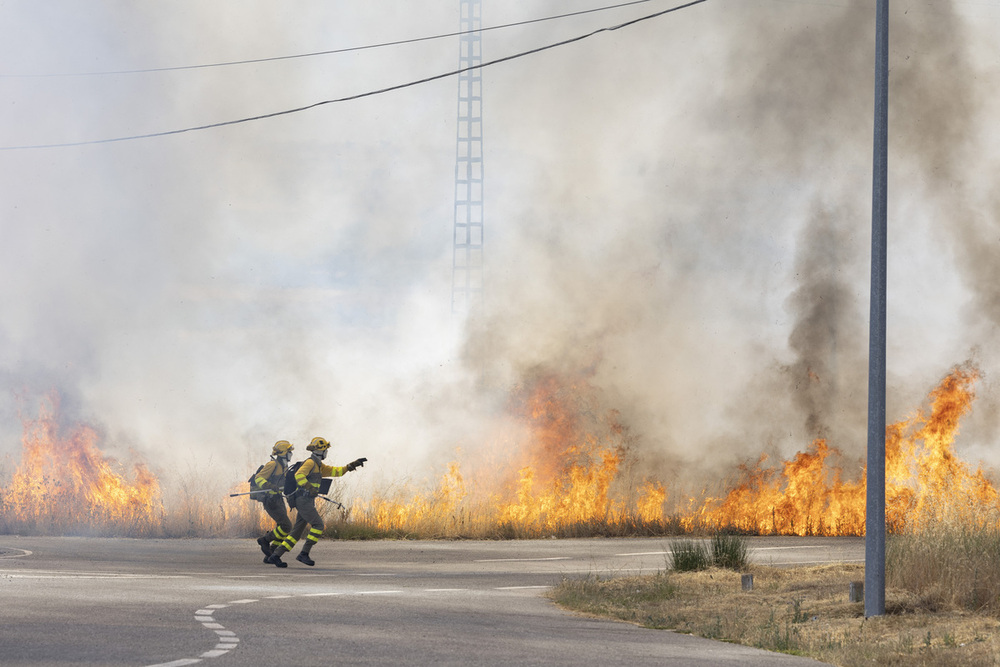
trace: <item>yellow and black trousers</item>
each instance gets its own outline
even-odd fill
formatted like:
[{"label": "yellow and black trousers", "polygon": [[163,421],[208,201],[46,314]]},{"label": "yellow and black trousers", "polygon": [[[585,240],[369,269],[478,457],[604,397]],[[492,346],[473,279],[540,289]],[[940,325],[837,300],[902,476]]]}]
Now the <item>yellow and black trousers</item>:
[{"label": "yellow and black trousers", "polygon": [[309,531],[305,535],[305,542],[302,547],[301,553],[308,554],[313,546],[320,538],[324,532],[325,524],[315,506],[315,497],[310,496],[306,493],[300,491],[294,495],[294,507],[297,511],[296,521],[290,532],[277,549],[279,554],[290,551],[303,536],[308,525]]},{"label": "yellow and black trousers", "polygon": [[263,508],[268,515],[275,521],[275,528],[268,532],[264,537],[271,543],[272,547],[276,547],[286,539],[292,530],[292,523],[288,515],[285,500],[281,494],[277,493],[269,493],[264,496],[263,504]]}]

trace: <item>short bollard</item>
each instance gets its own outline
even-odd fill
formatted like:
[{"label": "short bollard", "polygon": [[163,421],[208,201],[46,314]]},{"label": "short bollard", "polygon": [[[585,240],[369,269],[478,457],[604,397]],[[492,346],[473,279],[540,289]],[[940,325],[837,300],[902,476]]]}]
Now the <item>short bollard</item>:
[{"label": "short bollard", "polygon": [[753,574],[742,574],[741,579],[742,591],[752,591],[753,587]]},{"label": "short bollard", "polygon": [[864,585],[863,581],[856,581],[854,582],[850,582],[849,587],[849,601],[853,603],[862,602],[864,601]]}]

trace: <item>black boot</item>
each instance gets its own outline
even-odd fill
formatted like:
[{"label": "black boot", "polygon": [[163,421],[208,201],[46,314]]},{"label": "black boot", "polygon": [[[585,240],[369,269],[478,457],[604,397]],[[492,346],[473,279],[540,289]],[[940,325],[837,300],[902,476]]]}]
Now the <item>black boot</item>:
[{"label": "black boot", "polygon": [[286,550],[280,546],[275,549],[267,559],[265,559],[265,563],[272,564],[279,568],[287,568],[289,565],[281,560],[281,556]]},{"label": "black boot", "polygon": [[296,558],[296,560],[309,566],[315,566],[315,561],[311,558],[307,552],[301,552]]},{"label": "black boot", "polygon": [[266,563],[266,558],[270,556],[273,550],[270,543],[271,541],[266,535],[257,539],[257,542],[261,549],[265,557],[265,561]]}]

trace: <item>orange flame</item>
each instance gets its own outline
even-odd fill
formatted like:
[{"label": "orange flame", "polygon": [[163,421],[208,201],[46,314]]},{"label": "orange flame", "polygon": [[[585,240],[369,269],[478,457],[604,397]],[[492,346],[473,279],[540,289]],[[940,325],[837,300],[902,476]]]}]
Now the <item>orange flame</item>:
[{"label": "orange flame", "polygon": [[840,453],[828,446],[825,440],[819,439],[814,442],[808,451],[798,453],[791,459],[782,463],[781,471],[764,467],[767,457],[763,455],[754,466],[740,465],[740,481],[721,499],[709,498],[694,512],[684,517],[683,523],[688,529],[699,525],[715,528],[732,528],[746,532],[806,535],[858,535],[864,530],[864,483],[842,482],[840,468],[832,468],[825,463],[830,455]]},{"label": "orange flame", "polygon": [[103,454],[97,446],[98,436],[92,427],[77,424],[67,435],[60,433],[55,416],[55,398],[42,403],[37,420],[23,419],[22,459],[9,485],[0,490],[0,503],[5,529],[49,533],[60,533],[85,530],[108,534],[146,535],[154,531],[162,515],[159,484],[155,475],[142,463],[135,464],[131,482],[116,471],[117,461]]},{"label": "orange flame", "polygon": [[493,462],[489,473],[475,474],[475,483],[467,486],[459,462],[452,462],[435,492],[407,500],[379,498],[358,509],[372,518],[379,529],[395,530],[407,525],[438,523],[438,533],[464,529],[520,535],[548,534],[559,529],[580,524],[604,523],[609,524],[636,519],[651,521],[662,519],[667,490],[656,480],[645,480],[639,489],[632,488],[631,466],[634,462],[630,436],[615,412],[600,414],[596,407],[593,388],[583,379],[569,380],[549,374],[514,391],[508,413],[526,428],[527,436],[519,441],[502,443],[501,449],[510,457],[504,462]]},{"label": "orange flame", "polygon": [[[676,525],[691,531],[727,528],[762,534],[813,535],[863,535],[865,527],[866,483],[863,462],[854,462],[852,475],[844,473],[842,453],[823,439],[773,467],[766,456],[739,467],[736,482],[718,498],[689,499],[686,509],[672,516],[667,510],[668,488],[656,478],[637,479],[635,441],[615,412],[600,412],[595,390],[583,379],[568,380],[550,374],[516,390],[508,412],[527,427],[527,438],[502,445],[512,458],[491,475],[463,473],[459,463],[454,461],[434,492],[409,499],[379,499],[361,509],[382,529],[436,525],[438,534],[453,534],[477,525],[481,534],[495,533],[524,536],[562,532],[576,525],[606,526],[643,524],[662,527]],[[886,428],[886,520],[891,531],[919,530],[937,522],[954,519],[980,525],[999,518],[1000,496],[983,471],[961,461],[953,450],[960,419],[971,410],[978,372],[969,366],[954,369],[930,394],[929,409]]]},{"label": "orange flame", "polygon": [[[974,470],[955,455],[954,444],[960,419],[970,411],[974,397],[973,385],[980,375],[974,368],[960,367],[953,370],[930,395],[930,413],[921,411],[911,418],[886,427],[886,509],[888,529],[897,532],[920,530],[945,520],[958,520],[968,526],[997,520],[999,494],[980,467]],[[819,439],[809,449],[782,463],[781,471],[764,467],[764,456],[753,466],[740,467],[740,480],[722,499],[710,498],[683,519],[686,526],[731,527],[752,532],[781,534],[864,535],[865,502],[865,471],[862,467],[857,481],[842,481],[842,469],[827,463],[829,456],[840,453]]]}]

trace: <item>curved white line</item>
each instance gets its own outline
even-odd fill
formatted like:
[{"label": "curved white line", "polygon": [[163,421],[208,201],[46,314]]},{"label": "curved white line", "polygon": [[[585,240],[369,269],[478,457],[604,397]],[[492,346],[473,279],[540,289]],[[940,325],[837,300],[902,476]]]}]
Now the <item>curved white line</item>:
[{"label": "curved white line", "polygon": [[22,553],[16,554],[6,554],[0,553],[0,559],[5,558],[18,558],[32,555],[33,552],[29,550],[11,547],[1,547],[4,549],[10,549],[14,551],[19,551]]},{"label": "curved white line", "polygon": [[[194,617],[204,628],[213,630],[218,638],[218,643],[210,650],[203,652],[196,658],[184,658],[164,663],[158,663],[146,667],[179,667],[198,663],[205,659],[219,657],[236,648],[240,641],[235,632],[226,629],[213,618],[212,614],[216,610],[239,604],[248,604],[260,601],[259,599],[249,599],[232,600],[228,603],[207,605],[195,611]],[[282,599],[300,597],[339,596],[350,595],[363,596],[401,594],[404,590],[363,590],[348,592],[328,592],[267,596],[261,599]],[[494,588],[493,590],[508,591],[552,588],[549,586],[539,586],[515,586]],[[425,592],[464,591],[470,589],[425,589]]]}]

